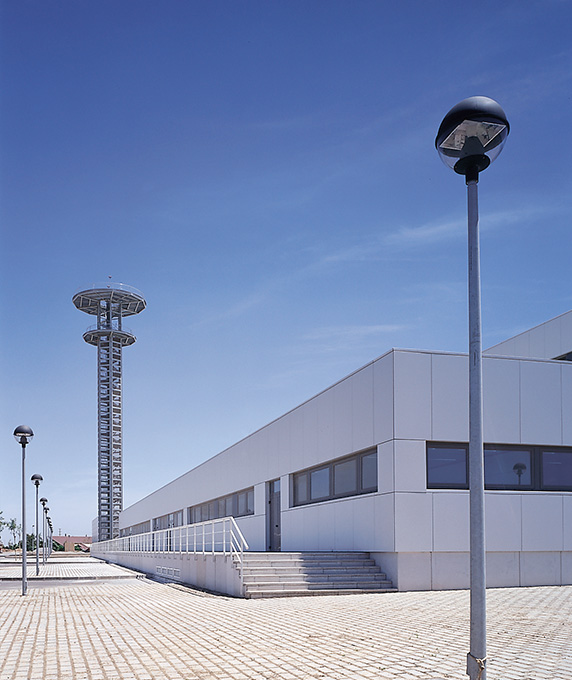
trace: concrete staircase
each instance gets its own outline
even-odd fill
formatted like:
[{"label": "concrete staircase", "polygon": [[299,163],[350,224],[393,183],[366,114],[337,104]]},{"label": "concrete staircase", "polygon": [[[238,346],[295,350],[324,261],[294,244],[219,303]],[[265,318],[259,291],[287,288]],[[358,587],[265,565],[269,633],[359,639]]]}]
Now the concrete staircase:
[{"label": "concrete staircase", "polygon": [[243,572],[244,592],[245,598],[258,598],[277,597],[388,592],[396,590],[381,570],[367,552],[306,552],[284,553],[279,552],[251,553],[243,553]]}]

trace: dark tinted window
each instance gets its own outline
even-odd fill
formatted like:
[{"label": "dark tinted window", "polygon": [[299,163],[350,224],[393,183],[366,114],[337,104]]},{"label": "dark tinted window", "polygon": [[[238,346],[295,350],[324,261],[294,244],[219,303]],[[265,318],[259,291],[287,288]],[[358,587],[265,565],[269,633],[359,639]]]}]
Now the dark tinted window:
[{"label": "dark tinted window", "polygon": [[[572,449],[566,448],[529,447],[487,444],[484,448],[485,489],[526,490],[567,491],[572,490]],[[427,443],[427,488],[468,488],[468,444],[440,444]]]},{"label": "dark tinted window", "polygon": [[543,450],[541,462],[542,478],[542,488],[549,489],[572,489],[572,451]]},{"label": "dark tinted window", "polygon": [[427,482],[428,488],[468,488],[467,453],[467,448],[464,446],[455,446],[429,445],[427,449]]},{"label": "dark tinted window", "polygon": [[489,487],[531,488],[532,484],[532,459],[530,450],[520,449],[511,450],[504,448],[498,448],[498,449],[486,447],[484,460],[485,464],[485,484]]},{"label": "dark tinted window", "polygon": [[375,449],[359,453],[294,474],[292,479],[293,489],[293,502],[295,506],[316,502],[377,491],[377,453]]}]

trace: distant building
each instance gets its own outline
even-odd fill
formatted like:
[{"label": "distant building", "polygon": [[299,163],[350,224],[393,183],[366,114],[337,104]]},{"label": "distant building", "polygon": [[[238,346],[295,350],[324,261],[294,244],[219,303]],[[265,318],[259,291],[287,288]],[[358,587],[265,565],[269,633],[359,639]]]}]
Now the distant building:
[{"label": "distant building", "polygon": [[[120,530],[123,537],[233,515],[253,551],[368,551],[399,590],[467,588],[469,584],[468,401],[468,359],[466,354],[393,349],[239,442],[126,509],[120,514]],[[488,586],[572,584],[572,327],[572,311],[487,350],[484,360],[484,408],[487,572]]]},{"label": "distant building", "polygon": [[52,539],[55,550],[63,550],[67,552],[79,551],[84,552],[89,552],[92,544],[92,536],[74,536],[65,535],[61,536],[53,536]]}]

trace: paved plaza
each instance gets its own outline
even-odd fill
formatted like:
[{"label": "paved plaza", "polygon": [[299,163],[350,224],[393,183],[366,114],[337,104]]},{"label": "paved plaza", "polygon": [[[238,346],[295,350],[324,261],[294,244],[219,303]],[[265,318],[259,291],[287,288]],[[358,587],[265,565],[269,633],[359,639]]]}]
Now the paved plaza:
[{"label": "paved plaza", "polygon": [[[469,597],[467,591],[416,592],[254,600],[245,600],[202,593],[182,586],[157,583],[120,568],[83,557],[50,561],[43,578],[30,577],[28,596],[21,597],[18,581],[8,580],[7,572],[18,568],[17,564],[0,561],[0,680],[156,680],[257,679],[300,680],[313,678],[325,680],[394,679],[464,679],[468,636]],[[572,586],[499,589],[488,590],[488,680],[572,680]]]}]

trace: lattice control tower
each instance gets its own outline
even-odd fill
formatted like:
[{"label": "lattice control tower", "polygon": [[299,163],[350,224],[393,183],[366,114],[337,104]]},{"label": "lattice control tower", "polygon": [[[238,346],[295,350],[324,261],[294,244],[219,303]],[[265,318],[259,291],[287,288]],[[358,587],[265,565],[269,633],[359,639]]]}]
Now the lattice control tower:
[{"label": "lattice control tower", "polygon": [[98,348],[98,541],[116,538],[119,534],[119,515],[123,506],[122,445],[122,348],[133,344],[137,339],[130,330],[123,327],[123,318],[137,314],[145,309],[146,301],[139,291],[127,285],[110,282],[77,292],[72,299],[76,308],[97,318],[97,324],[90,326],[83,336],[86,342]]}]

